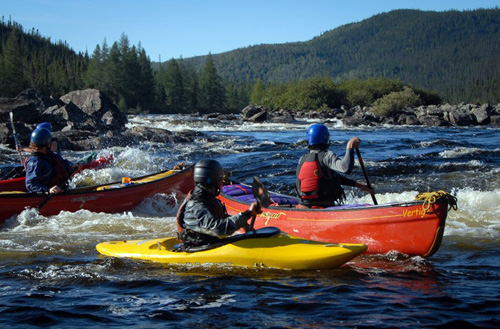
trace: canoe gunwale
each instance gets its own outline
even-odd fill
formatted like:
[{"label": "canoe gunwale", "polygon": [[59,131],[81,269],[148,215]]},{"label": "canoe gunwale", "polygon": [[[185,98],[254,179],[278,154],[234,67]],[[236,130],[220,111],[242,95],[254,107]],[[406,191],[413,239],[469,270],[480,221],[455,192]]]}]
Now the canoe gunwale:
[{"label": "canoe gunwale", "polygon": [[[115,191],[120,190],[139,188],[142,188],[148,185],[157,183],[162,181],[166,179],[170,179],[176,176],[184,173],[189,171],[193,166],[190,166],[184,169],[157,179],[146,182],[121,186],[117,188],[102,189],[98,190],[99,188],[121,184],[121,181],[118,181],[104,184],[88,186],[67,190],[67,191],[57,194],[57,196],[67,196],[84,194],[117,192]],[[0,193],[0,198],[44,198],[47,196],[44,194],[22,192],[24,193],[10,193],[6,192]],[[151,174],[145,175],[138,177],[134,177],[133,180],[140,180],[174,170],[168,169],[163,171],[162,171]]]},{"label": "canoe gunwale", "polygon": [[[365,205],[345,207],[339,206],[338,208],[334,207],[313,209],[311,208],[298,208],[293,205],[271,205],[268,207],[261,209],[280,210],[303,212],[349,212],[361,210],[374,210],[386,208],[403,207],[411,207],[417,205],[423,205],[425,200],[411,200],[413,201],[396,202],[386,203],[375,205]],[[249,205],[253,202],[249,201],[241,200],[238,197],[232,196],[222,191],[221,191],[220,195],[224,198],[242,204]],[[274,192],[271,193],[274,195],[291,198],[298,200],[298,198],[291,196]],[[435,203],[446,203],[445,199],[438,199]],[[244,186],[248,186],[250,185],[244,184],[239,184]]]}]

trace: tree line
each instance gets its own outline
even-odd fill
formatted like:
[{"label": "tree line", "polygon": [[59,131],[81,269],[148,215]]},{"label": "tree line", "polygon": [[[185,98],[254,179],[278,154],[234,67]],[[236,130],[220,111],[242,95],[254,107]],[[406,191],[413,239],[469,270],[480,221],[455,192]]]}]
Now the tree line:
[{"label": "tree line", "polygon": [[[376,15],[360,22],[348,24],[326,32],[308,41],[279,44],[266,44],[237,49],[213,56],[219,73],[225,81],[260,80],[267,83],[280,83],[298,81],[319,76],[330,76],[337,82],[354,79],[379,78],[397,79],[414,86],[438,92],[444,101],[454,104],[463,102],[496,103],[500,102],[500,29],[500,8],[491,9],[437,12],[413,10],[396,10]],[[204,56],[185,59],[197,68],[204,64]]]},{"label": "tree line", "polygon": [[[348,25],[328,32],[310,42],[255,46],[222,54],[202,56],[188,59],[171,59],[166,62],[152,63],[141,44],[131,45],[125,33],[109,47],[105,39],[92,53],[76,53],[63,41],[52,43],[49,38],[42,37],[37,29],[24,31],[21,25],[14,22],[0,22],[0,96],[13,97],[26,88],[32,88],[42,93],[58,97],[72,90],[94,88],[101,90],[121,109],[127,112],[144,113],[238,112],[248,104],[263,105],[273,108],[306,109],[335,108],[344,105],[376,106],[381,111],[390,111],[396,106],[413,106],[421,104],[436,104],[442,101],[466,101],[489,102],[500,101],[496,86],[500,83],[498,59],[488,55],[486,63],[476,60],[472,67],[468,61],[470,57],[461,52],[462,43],[455,44],[456,55],[448,61],[429,62],[430,72],[424,69],[425,64],[415,58],[412,71],[407,64],[396,67],[389,73],[378,61],[383,60],[392,68],[389,58],[397,58],[403,51],[390,40],[394,37],[385,26],[419,18],[419,24],[427,23],[429,17],[437,18],[448,17],[448,33],[432,31],[432,36],[407,40],[404,46],[411,50],[431,44],[437,53],[440,45],[432,40],[451,34],[454,39],[458,37],[452,32],[459,27],[455,16],[463,18],[462,28],[475,30],[463,34],[481,39],[500,30],[482,22],[480,31],[469,23],[472,16],[482,15],[494,22],[500,10],[465,13],[424,13],[417,11],[396,11],[380,15],[362,22]],[[415,70],[424,73],[427,79],[440,83],[439,94],[407,84]],[[366,58],[367,49],[360,49],[365,43],[372,47],[376,57]],[[463,64],[466,73],[457,79],[455,66]],[[359,47],[354,51],[339,46],[338,42]],[[372,34],[379,35],[376,42],[367,40]],[[499,40],[490,40],[489,44],[495,48]],[[444,73],[438,70],[440,65],[449,69]],[[412,81],[420,81],[419,75],[415,73]],[[427,85],[425,78],[415,86]],[[412,58],[418,57],[425,53],[417,53]],[[323,62],[328,63],[326,70]]]},{"label": "tree line", "polygon": [[337,83],[330,77],[315,77],[293,82],[266,85],[259,79],[254,86],[251,96],[251,103],[263,105],[273,109],[285,108],[295,110],[325,110],[333,108],[361,106],[370,106],[377,115],[387,115],[400,109],[423,105],[438,104],[442,101],[436,93],[412,87],[396,79],[381,78],[357,79],[348,80]]},{"label": "tree line", "polygon": [[20,24],[11,21],[0,23],[0,97],[14,97],[26,88],[32,88],[42,93],[56,97],[77,89],[92,88],[98,89],[108,96],[120,109],[128,112],[145,113],[229,112],[238,111],[248,104],[249,96],[252,86],[246,83],[226,84],[218,74],[211,55],[206,56],[205,65],[199,70],[181,60],[173,59],[153,70],[152,62],[141,45],[131,45],[126,34],[122,34],[118,41],[109,46],[105,39],[101,44],[96,46],[91,56],[86,53],[75,53],[65,42],[52,43],[49,38],[43,38],[37,30],[24,31]]}]

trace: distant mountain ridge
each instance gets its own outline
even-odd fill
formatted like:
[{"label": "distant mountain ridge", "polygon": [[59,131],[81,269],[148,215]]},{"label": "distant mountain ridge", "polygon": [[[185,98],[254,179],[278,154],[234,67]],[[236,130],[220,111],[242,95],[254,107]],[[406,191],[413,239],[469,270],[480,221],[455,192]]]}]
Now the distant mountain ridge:
[{"label": "distant mountain ridge", "polygon": [[[455,11],[437,12],[402,9],[380,14],[356,23],[348,24],[327,32],[308,41],[280,44],[263,44],[212,55],[218,74],[227,82],[255,81],[259,79],[265,82],[285,82],[304,79],[314,76],[330,76],[337,80],[357,78],[381,77],[396,78],[417,87],[437,91],[447,102],[485,102],[496,103],[500,102],[500,11],[498,7],[494,9],[483,9],[468,11]],[[207,56],[184,58],[185,64],[190,64],[199,70],[203,65]]]}]

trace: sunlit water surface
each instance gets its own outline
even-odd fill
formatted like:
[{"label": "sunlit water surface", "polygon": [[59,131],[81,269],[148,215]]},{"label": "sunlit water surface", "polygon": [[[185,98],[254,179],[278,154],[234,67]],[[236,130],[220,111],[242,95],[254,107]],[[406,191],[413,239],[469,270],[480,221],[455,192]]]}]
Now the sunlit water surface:
[{"label": "sunlit water surface", "polygon": [[[3,328],[48,326],[55,327],[151,327],[224,328],[233,327],[256,328],[475,328],[499,328],[500,321],[500,130],[484,128],[365,127],[348,128],[334,121],[328,122],[333,150],[340,155],[344,154],[345,143],[354,135],[363,140],[360,149],[379,203],[412,200],[419,192],[445,190],[458,197],[458,210],[449,212],[442,246],[431,258],[411,257],[396,252],[380,255],[360,257],[338,269],[319,271],[289,271],[223,268],[182,268],[145,262],[110,258],[98,254],[94,246],[101,241],[139,239],[175,235],[175,214],[180,201],[169,195],[157,195],[127,213],[114,214],[94,213],[83,210],[76,213],[63,212],[56,216],[44,217],[31,208],[10,219],[0,229],[0,322]],[[193,143],[172,145],[145,143],[138,147],[97,150],[102,154],[114,154],[115,162],[111,167],[98,171],[87,171],[76,177],[72,184],[79,185],[120,180],[124,176],[137,176],[168,168],[180,161],[192,163],[206,157],[218,159],[235,180],[249,182],[257,174],[269,189],[293,194],[295,166],[304,149],[305,130],[310,121],[291,124],[241,124],[234,122],[205,121],[194,118],[167,116],[130,117],[130,125],[144,125],[176,131],[187,129],[203,132],[205,137]],[[347,190],[349,202],[371,203],[370,197],[354,190]],[[364,180],[358,165],[351,177]],[[66,156],[74,159],[82,155],[68,152]]]}]

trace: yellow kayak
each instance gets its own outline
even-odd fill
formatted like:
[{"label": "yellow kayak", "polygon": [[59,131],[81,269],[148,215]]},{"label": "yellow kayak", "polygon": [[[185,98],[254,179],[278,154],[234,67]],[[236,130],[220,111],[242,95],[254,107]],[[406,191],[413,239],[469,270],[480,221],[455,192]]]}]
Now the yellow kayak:
[{"label": "yellow kayak", "polygon": [[207,266],[212,265],[223,266],[269,268],[279,269],[296,270],[329,269],[339,267],[364,252],[368,248],[362,244],[342,244],[317,242],[298,238],[278,231],[274,234],[269,233],[273,228],[270,227],[224,239],[228,241],[206,249],[195,251],[177,251],[176,246],[181,242],[177,239],[172,237],[146,240],[116,241],[98,243],[96,248],[99,253],[109,256],[141,259],[150,261],[188,266]]}]

